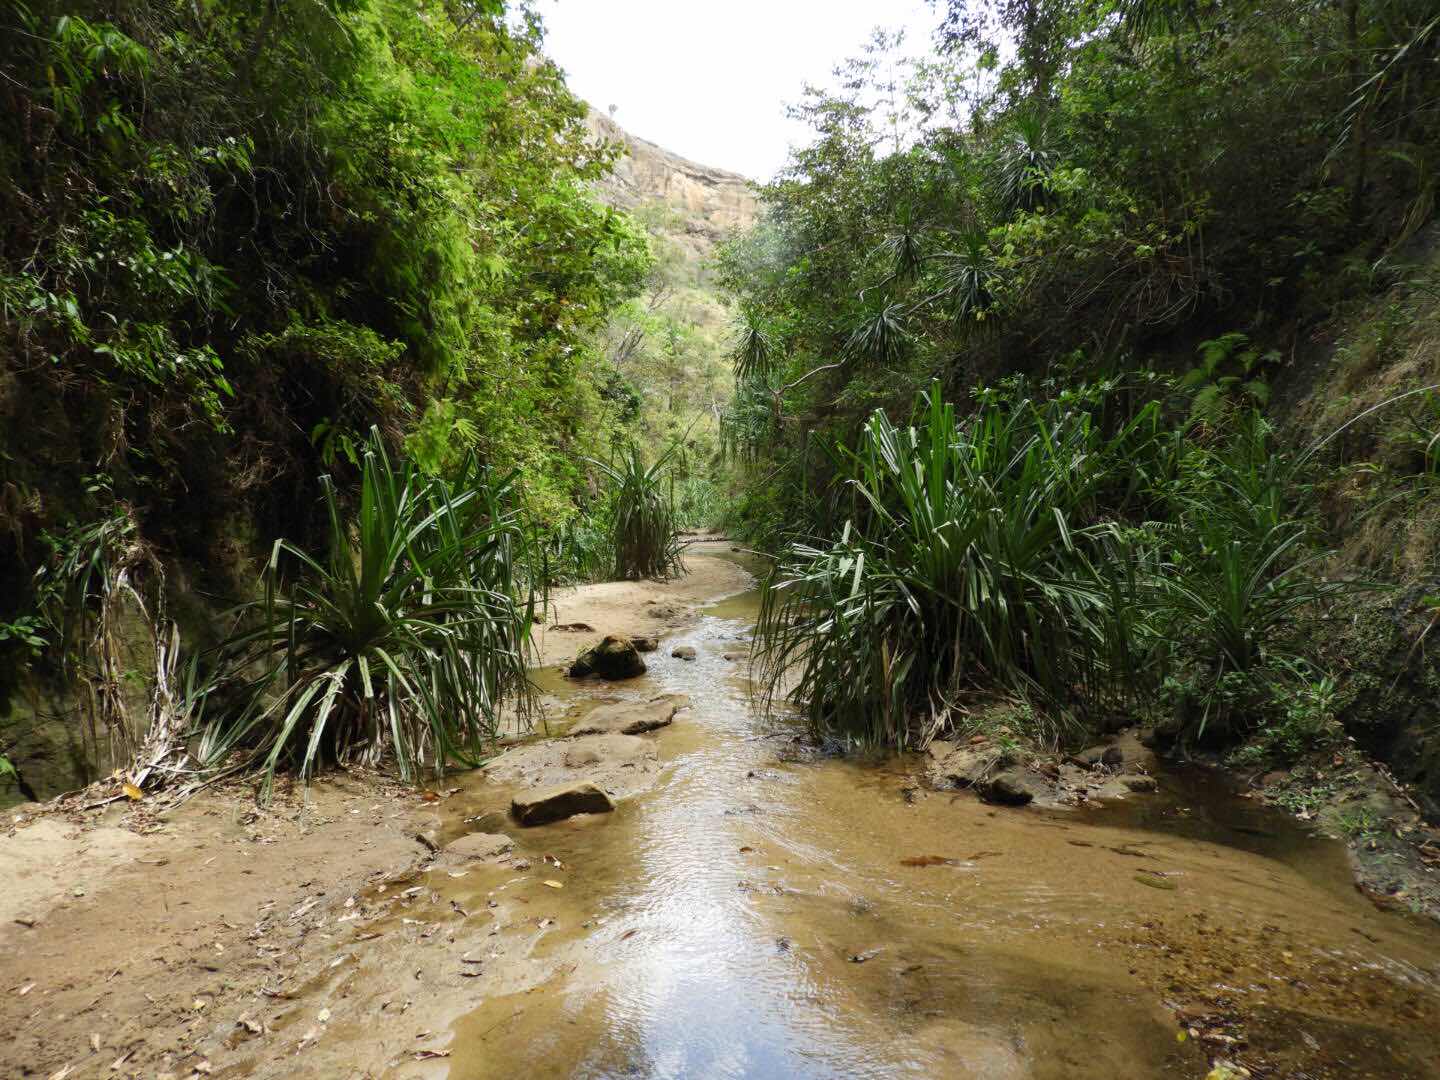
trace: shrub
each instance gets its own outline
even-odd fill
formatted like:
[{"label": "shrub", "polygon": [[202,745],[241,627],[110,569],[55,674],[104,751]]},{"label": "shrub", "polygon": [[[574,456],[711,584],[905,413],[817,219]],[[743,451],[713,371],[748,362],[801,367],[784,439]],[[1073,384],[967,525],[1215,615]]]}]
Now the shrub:
[{"label": "shrub", "polygon": [[331,478],[321,480],[330,529],[328,553],[316,556],[284,540],[277,541],[264,575],[264,597],[240,610],[240,629],[217,648],[218,678],[205,695],[213,703],[201,734],[199,756],[210,767],[237,753],[263,767],[267,794],[278,764],[286,760],[306,776],[322,763],[356,760],[372,763],[391,752],[403,778],[413,778],[425,765],[440,771],[452,758],[471,764],[495,743],[506,706],[527,720],[532,699],[527,673],[533,623],[539,603],[529,562],[532,542],[514,511],[513,476],[499,477],[471,463],[454,485],[425,475],[413,463],[392,464],[375,433],[362,460],[359,500],[353,520],[347,520]]},{"label": "shrub", "polygon": [[1112,440],[1102,439],[1086,413],[1024,401],[985,409],[963,426],[933,387],[916,426],[898,428],[880,411],[863,428],[858,450],[841,450],[839,463],[852,514],[833,544],[792,544],[766,582],[757,632],[761,681],[770,699],[787,689],[816,729],[867,742],[922,743],[949,722],[951,709],[965,691],[997,687],[1064,712],[1114,674],[1110,592],[1117,585],[1098,574],[1093,562],[1114,530],[1092,522],[1093,498],[1111,465],[1111,450],[1147,421],[1148,409]]},{"label": "shrub", "polygon": [[632,443],[622,451],[614,464],[595,462],[610,482],[613,513],[611,533],[614,557],[614,574],[617,579],[665,578],[683,571],[676,513],[662,485],[662,473],[678,444],[673,445],[647,468],[637,447]]}]

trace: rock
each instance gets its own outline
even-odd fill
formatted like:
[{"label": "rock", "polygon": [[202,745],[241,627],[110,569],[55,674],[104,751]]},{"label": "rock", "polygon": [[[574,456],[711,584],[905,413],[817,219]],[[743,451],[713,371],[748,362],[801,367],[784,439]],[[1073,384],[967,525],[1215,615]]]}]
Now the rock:
[{"label": "rock", "polygon": [[976,784],[983,779],[996,763],[996,754],[968,749],[962,749],[954,752],[941,764],[940,773],[949,782],[957,786],[966,787]]},{"label": "rock", "polygon": [[1093,746],[1074,755],[1069,759],[1074,763],[1086,768],[1092,768],[1099,765],[1139,772],[1154,772],[1158,765],[1158,759],[1154,752],[1145,746],[1136,735],[1130,732],[1122,732],[1109,743]]},{"label": "rock", "polygon": [[1069,759],[1074,763],[1085,768],[1092,768],[1100,764],[1109,747],[1104,745],[1098,745],[1083,750],[1074,755]]},{"label": "rock", "polygon": [[675,658],[687,661],[694,661],[697,657],[696,649],[692,646],[684,645],[674,647],[670,655]]},{"label": "rock", "polygon": [[1154,777],[1140,774],[1125,774],[1116,779],[1131,792],[1155,792],[1159,785]]},{"label": "rock", "polygon": [[631,637],[631,641],[637,651],[642,653],[655,652],[659,647],[659,638],[648,635],[637,635]]},{"label": "rock", "polygon": [[599,706],[584,716],[568,733],[571,737],[599,734],[613,734],[636,735],[671,724],[677,711],[690,705],[689,697],[672,693],[641,704],[624,702]]},{"label": "rock", "polygon": [[613,812],[614,805],[609,796],[594,783],[583,781],[575,783],[554,786],[518,794],[512,800],[512,814],[522,826],[537,826],[565,819],[578,814]]},{"label": "rock", "polygon": [[560,760],[561,767],[568,769],[587,769],[593,766],[602,765],[624,768],[631,767],[657,757],[653,742],[629,735],[604,733],[584,736],[569,741]]},{"label": "rock", "polygon": [[1133,732],[1123,732],[1112,741],[1112,747],[1120,752],[1121,758],[1120,764],[1124,766],[1127,771],[1153,773],[1158,770],[1159,760],[1154,751],[1145,746]]},{"label": "rock", "polygon": [[1262,787],[1267,787],[1285,782],[1290,778],[1290,772],[1287,770],[1275,770],[1266,773],[1259,778],[1259,785]]},{"label": "rock", "polygon": [[577,678],[594,674],[609,680],[627,679],[645,674],[647,668],[634,643],[628,638],[613,635],[609,635],[600,643],[582,652],[569,668],[569,676]]},{"label": "rock", "polygon": [[513,789],[533,789],[567,783],[592,782],[616,798],[623,798],[644,790],[653,784],[659,772],[657,744],[653,739],[621,734],[596,734],[571,738],[538,740],[514,747],[485,765],[484,772],[489,781],[508,785]]},{"label": "rock", "polygon": [[1048,788],[1040,778],[1023,769],[1007,769],[979,785],[982,796],[986,801],[1003,805],[1018,806],[1027,804],[1038,796],[1048,794]]},{"label": "rock", "polygon": [[514,847],[514,842],[510,837],[503,834],[476,832],[459,838],[444,848],[444,854],[449,858],[459,861],[475,861],[495,859],[510,853]]},{"label": "rock", "polygon": [[747,654],[734,652],[727,652],[722,655],[722,659],[729,662],[735,662],[746,658]]}]

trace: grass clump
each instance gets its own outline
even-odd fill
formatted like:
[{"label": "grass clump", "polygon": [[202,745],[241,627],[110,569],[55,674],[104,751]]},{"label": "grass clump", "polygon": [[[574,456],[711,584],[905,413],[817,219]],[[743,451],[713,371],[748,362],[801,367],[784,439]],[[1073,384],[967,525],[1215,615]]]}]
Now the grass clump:
[{"label": "grass clump", "polygon": [[527,672],[532,626],[541,604],[528,569],[531,542],[514,508],[514,481],[471,464],[454,484],[424,474],[411,462],[392,463],[375,434],[362,459],[359,498],[353,519],[347,518],[331,478],[321,480],[330,525],[328,551],[318,556],[280,539],[264,572],[264,597],[242,608],[238,630],[216,650],[218,677],[205,694],[210,704],[198,747],[201,760],[210,767],[239,755],[243,764],[262,767],[266,792],[282,762],[307,776],[321,765],[354,760],[372,764],[391,754],[402,778],[413,778],[426,766],[438,771],[453,760],[472,763],[496,741],[507,706],[527,718],[532,698]]},{"label": "grass clump", "polygon": [[663,484],[663,473],[678,444],[673,445],[647,468],[637,446],[630,443],[612,463],[594,462],[611,484],[611,544],[613,552],[615,578],[625,580],[673,577],[683,572],[677,515]]},{"label": "grass clump", "polygon": [[1025,401],[987,409],[964,424],[932,388],[915,426],[897,427],[879,411],[864,426],[857,450],[842,449],[838,465],[853,511],[834,544],[793,544],[772,573],[764,591],[757,635],[761,680],[772,698],[786,688],[816,728],[866,741],[903,745],[924,740],[951,721],[951,713],[968,691],[1003,689],[1066,711],[1081,689],[1110,679],[1110,606],[1106,583],[1093,567],[1109,527],[1094,520],[1095,501],[1115,454],[1149,419],[1145,412],[1117,435],[1104,437],[1085,412]]},{"label": "grass clump", "polygon": [[765,584],[756,638],[761,686],[770,700],[784,694],[804,710],[814,730],[865,743],[922,745],[943,729],[967,730],[966,715],[997,696],[1021,704],[1050,742],[1112,711],[1163,711],[1176,734],[1187,740],[1234,734],[1265,722],[1308,677],[1304,623],[1350,583],[1318,578],[1308,525],[1296,510],[1304,490],[1292,462],[1269,452],[1266,427],[1252,414],[1203,444],[1161,423],[1161,408],[1152,401],[1120,420],[1100,396],[1077,394],[1042,402],[1015,395],[983,395],[980,410],[962,422],[932,387],[913,426],[897,427],[880,411],[871,416],[854,447],[835,454],[844,523],[833,542],[790,544]]}]

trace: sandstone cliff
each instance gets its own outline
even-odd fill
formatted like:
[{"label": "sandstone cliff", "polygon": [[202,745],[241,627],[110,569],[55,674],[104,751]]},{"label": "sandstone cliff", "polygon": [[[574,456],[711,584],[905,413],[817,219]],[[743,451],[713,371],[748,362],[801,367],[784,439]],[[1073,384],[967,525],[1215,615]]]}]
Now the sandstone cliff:
[{"label": "sandstone cliff", "polygon": [[624,146],[625,154],[601,189],[607,202],[627,210],[662,207],[671,212],[658,221],[656,214],[644,215],[654,231],[662,231],[700,260],[722,239],[753,224],[758,212],[758,201],[747,177],[687,160],[651,142],[630,134],[608,117],[592,110],[588,123],[598,138]]}]

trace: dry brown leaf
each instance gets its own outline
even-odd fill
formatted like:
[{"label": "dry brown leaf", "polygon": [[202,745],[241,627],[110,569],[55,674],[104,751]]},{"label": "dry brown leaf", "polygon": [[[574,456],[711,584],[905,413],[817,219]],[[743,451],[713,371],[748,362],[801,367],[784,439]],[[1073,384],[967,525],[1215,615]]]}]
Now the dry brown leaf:
[{"label": "dry brown leaf", "polygon": [[923,867],[952,864],[954,860],[936,855],[923,855],[913,857],[901,858],[900,865],[908,867]]},{"label": "dry brown leaf", "polygon": [[552,879],[548,879],[542,882],[545,886],[556,889],[560,889],[564,888],[563,883]]}]

